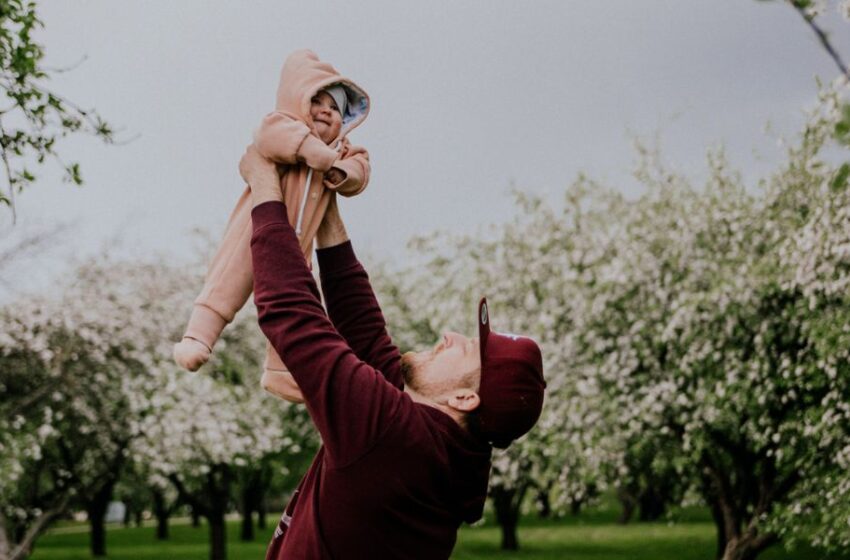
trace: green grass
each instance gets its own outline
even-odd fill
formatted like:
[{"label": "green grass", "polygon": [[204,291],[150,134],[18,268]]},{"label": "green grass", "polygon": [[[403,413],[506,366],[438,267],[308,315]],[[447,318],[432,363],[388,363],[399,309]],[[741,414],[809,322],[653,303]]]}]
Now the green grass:
[{"label": "green grass", "polygon": [[[170,539],[166,541],[156,541],[154,527],[128,528],[112,525],[107,525],[107,551],[109,560],[205,560],[209,557],[208,529],[204,523],[198,529],[186,524],[170,526]],[[92,558],[89,551],[89,537],[87,532],[62,533],[52,532],[38,540],[31,560],[87,560]],[[228,560],[251,559],[262,559],[273,530],[257,531],[257,538],[255,542],[244,543],[239,541],[240,522],[228,522]]]},{"label": "green grass", "polygon": [[[511,553],[499,551],[499,528],[492,523],[461,530],[453,558],[457,560],[501,559],[544,560],[712,560],[715,543],[714,527],[701,512],[686,514],[683,522],[671,526],[665,523],[639,523],[623,526],[614,523],[610,512],[591,512],[578,517],[553,521],[524,518],[519,531],[520,551]],[[107,530],[107,551],[109,560],[204,560],[208,558],[207,527],[193,528],[187,525],[172,525],[170,541],[156,542],[153,527],[127,528],[109,526]],[[89,560],[87,532],[67,533],[67,527],[41,537],[31,560]],[[231,522],[228,526],[228,560],[262,559],[273,528],[258,532],[256,541],[252,543],[239,542],[239,522]],[[850,556],[828,556],[812,549],[800,549],[790,553],[778,546],[761,555],[760,560],[850,560]]]}]

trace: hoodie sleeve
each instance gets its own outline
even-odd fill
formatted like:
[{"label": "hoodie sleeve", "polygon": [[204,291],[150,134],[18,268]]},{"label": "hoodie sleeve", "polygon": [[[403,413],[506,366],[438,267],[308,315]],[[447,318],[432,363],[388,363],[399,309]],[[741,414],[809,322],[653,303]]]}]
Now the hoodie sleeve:
[{"label": "hoodie sleeve", "polygon": [[290,164],[295,164],[302,161],[312,168],[322,172],[328,171],[338,156],[337,152],[331,148],[311,133],[307,125],[302,121],[288,114],[279,111],[271,113],[264,118],[255,136],[255,143],[260,153],[265,157],[279,163]]},{"label": "hoodie sleeve", "polygon": [[400,368],[400,353],[387,332],[385,319],[371,285],[366,271],[355,255],[351,242],[348,241],[339,245],[316,250],[319,265],[322,290],[329,316],[338,332],[342,335],[358,357],[379,371],[397,388],[404,388]]},{"label": "hoodie sleeve", "polygon": [[404,408],[410,406],[410,400],[372,367],[359,359],[329,320],[320,302],[317,285],[304,260],[295,232],[287,219],[285,205],[280,202],[273,201],[257,205],[252,212],[253,232],[251,242],[254,270],[254,297],[258,312],[260,327],[278,353],[285,357],[286,363],[303,394],[308,411],[321,436],[333,466],[340,467],[350,464],[369,451]]},{"label": "hoodie sleeve", "polygon": [[346,143],[338,160],[334,162],[333,167],[341,170],[346,174],[346,178],[340,183],[335,185],[325,182],[326,186],[344,196],[349,197],[354,196],[362,192],[368,184],[370,173],[370,169],[369,154],[365,148],[358,146],[350,145]]}]

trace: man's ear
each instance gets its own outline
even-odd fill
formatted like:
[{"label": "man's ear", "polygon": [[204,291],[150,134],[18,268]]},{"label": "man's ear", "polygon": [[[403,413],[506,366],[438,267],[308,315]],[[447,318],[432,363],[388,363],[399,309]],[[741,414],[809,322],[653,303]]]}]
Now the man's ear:
[{"label": "man's ear", "polygon": [[480,397],[476,392],[470,389],[457,389],[450,394],[447,403],[448,406],[458,411],[466,413],[475,410],[480,404]]}]

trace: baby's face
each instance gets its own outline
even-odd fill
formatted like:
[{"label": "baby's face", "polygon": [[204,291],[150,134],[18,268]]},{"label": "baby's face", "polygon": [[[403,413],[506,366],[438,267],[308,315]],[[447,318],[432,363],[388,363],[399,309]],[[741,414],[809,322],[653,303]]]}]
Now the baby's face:
[{"label": "baby's face", "polygon": [[336,103],[331,95],[324,91],[319,91],[311,100],[311,116],[314,122],[320,138],[327,144],[337,138],[341,129],[342,121],[342,117]]}]

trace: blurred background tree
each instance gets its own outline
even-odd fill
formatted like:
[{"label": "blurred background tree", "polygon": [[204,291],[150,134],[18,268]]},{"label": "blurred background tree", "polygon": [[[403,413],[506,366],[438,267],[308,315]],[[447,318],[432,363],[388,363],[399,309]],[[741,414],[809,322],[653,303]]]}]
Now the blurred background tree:
[{"label": "blurred background tree", "polygon": [[642,163],[635,172],[646,192],[630,199],[581,177],[566,190],[561,208],[519,193],[517,220],[499,229],[470,236],[437,235],[414,242],[422,257],[413,267],[383,275],[379,287],[392,331],[407,344],[428,343],[432,334],[448,328],[474,333],[474,302],[487,294],[494,329],[531,335],[541,343],[549,388],[539,426],[507,450],[495,453],[490,492],[497,522],[502,526],[502,548],[517,549],[516,525],[533,489],[538,501],[562,514],[608,489],[616,490],[627,508],[639,508],[640,518],[654,519],[696,497],[711,510],[717,529],[717,557],[726,560],[750,560],[781,539],[790,546],[800,539],[830,549],[850,547],[850,485],[846,474],[850,450],[850,350],[847,287],[850,282],[850,170],[840,134],[850,123],[844,103],[846,88],[824,90],[797,142],[790,145],[783,166],[757,186],[745,186],[720,152],[708,155],[709,179],[699,188],[664,166],[657,151],[638,146]]},{"label": "blurred background tree", "polygon": [[42,164],[47,159],[54,159],[64,170],[64,180],[79,186],[83,181],[79,163],[63,161],[57,150],[58,141],[71,134],[82,133],[92,134],[108,143],[114,142],[114,132],[111,126],[99,116],[95,110],[82,107],[47,87],[52,75],[69,69],[49,69],[43,66],[44,48],[33,40],[33,31],[43,25],[37,16],[36,2],[25,0],[0,0],[0,86],[5,94],[7,105],[0,104],[0,154],[5,174],[5,188],[0,189],[0,205],[7,205],[15,218],[15,197],[35,181],[34,167]]}]

